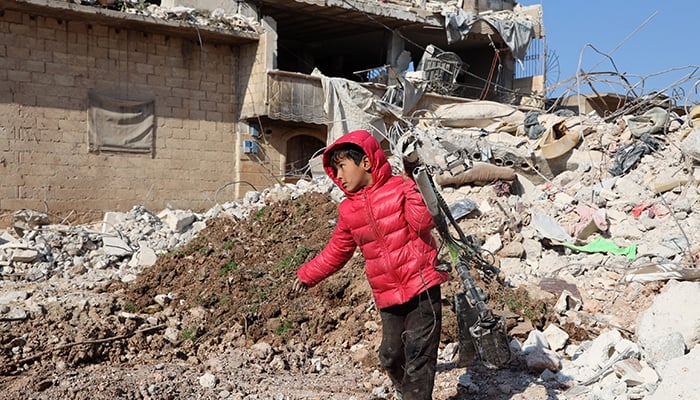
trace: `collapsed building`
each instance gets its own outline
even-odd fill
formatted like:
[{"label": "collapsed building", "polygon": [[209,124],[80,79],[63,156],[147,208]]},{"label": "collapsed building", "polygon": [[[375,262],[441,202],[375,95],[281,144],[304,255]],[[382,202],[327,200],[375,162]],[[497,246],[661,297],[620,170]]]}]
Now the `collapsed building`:
[{"label": "collapsed building", "polygon": [[245,192],[310,176],[309,163],[340,132],[363,127],[383,136],[394,121],[421,110],[433,110],[434,106],[479,100],[530,106],[542,104],[544,93],[542,7],[522,7],[514,1],[392,1],[348,0],[306,1],[163,1],[155,3],[116,1],[0,0],[1,110],[5,117],[0,124],[0,210],[37,209],[55,214],[128,209],[137,203],[158,209],[166,207],[204,209],[224,199],[240,198]]}]

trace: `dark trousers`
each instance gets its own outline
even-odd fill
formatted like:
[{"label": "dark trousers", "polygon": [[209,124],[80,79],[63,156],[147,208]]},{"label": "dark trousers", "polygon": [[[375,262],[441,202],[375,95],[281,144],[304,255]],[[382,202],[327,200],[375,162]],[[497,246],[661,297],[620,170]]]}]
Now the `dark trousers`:
[{"label": "dark trousers", "polygon": [[403,304],[389,307],[380,310],[382,322],[382,340],[379,351],[380,362],[387,372],[395,386],[402,394],[404,400],[431,400],[432,396],[441,328],[441,319],[442,315],[440,286],[436,285]]}]

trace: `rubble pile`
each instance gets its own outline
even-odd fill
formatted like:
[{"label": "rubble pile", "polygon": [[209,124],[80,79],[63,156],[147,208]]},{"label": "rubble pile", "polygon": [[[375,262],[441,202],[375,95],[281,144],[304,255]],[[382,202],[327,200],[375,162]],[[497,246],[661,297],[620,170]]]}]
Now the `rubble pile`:
[{"label": "rubble pile", "polygon": [[70,279],[81,276],[80,284],[88,284],[87,288],[109,284],[113,280],[130,283],[140,273],[156,263],[157,257],[187,243],[205,227],[208,219],[225,215],[239,220],[248,218],[249,214],[263,207],[267,202],[299,197],[309,192],[331,192],[332,183],[326,179],[315,183],[301,182],[297,185],[275,186],[262,193],[249,191],[240,202],[227,202],[216,206],[204,213],[197,213],[189,210],[165,209],[156,215],[142,206],[134,206],[129,212],[107,212],[102,221],[91,225],[77,226],[61,224],[50,224],[47,214],[31,210],[19,210],[14,213],[12,230],[3,231],[0,236],[0,275],[4,280],[33,282],[46,280],[54,277]]},{"label": "rubble pile", "polygon": [[[485,398],[573,399],[635,399],[698,398],[698,350],[700,313],[694,305],[700,300],[700,276],[696,267],[699,218],[696,155],[700,153],[694,140],[700,133],[693,111],[686,116],[652,108],[608,123],[597,115],[521,114],[506,120],[482,113],[449,113],[453,118],[444,125],[432,117],[419,124],[424,133],[436,137],[435,160],[456,151],[483,167],[479,177],[451,181],[438,189],[450,205],[463,207],[457,216],[463,231],[474,234],[513,288],[525,288],[532,299],[553,305],[557,321],[538,329],[523,315],[508,315],[514,365],[524,365],[524,370],[488,371],[477,368],[447,368],[438,374],[435,399],[475,398],[484,393],[484,375],[498,383]],[[160,257],[193,241],[211,220],[224,216],[234,221],[248,219],[267,204],[303,197],[310,193],[326,193],[339,202],[343,195],[326,177],[246,193],[243,199],[216,205],[204,213],[167,209],[156,214],[139,205],[126,213],[108,212],[100,223],[81,226],[50,224],[45,214],[23,209],[15,212],[13,226],[0,235],[0,320],[15,324],[40,319],[70,321],[79,337],[79,320],[89,325],[91,320],[108,319],[128,326],[129,321],[146,320],[140,329],[163,330],[164,339],[176,342],[183,332],[131,312],[119,311],[113,294],[85,292],[117,281],[128,283],[147,273]],[[200,390],[218,390],[224,398],[258,398],[264,389],[220,388],[217,375],[200,374]],[[271,373],[290,369],[278,356],[283,349],[267,349],[267,355],[237,366],[265,365],[260,369]],[[300,358],[316,373],[327,371],[342,374],[322,357]],[[389,397],[388,383],[375,375],[364,388],[379,397]],[[22,360],[33,354],[28,344],[15,340],[2,346]],[[450,364],[457,353],[454,342],[441,348],[441,363]],[[358,344],[345,364],[365,359],[371,350]],[[257,354],[271,344],[258,343],[244,354]],[[164,305],[173,298],[165,291],[153,299]],[[512,173],[503,175],[493,167],[510,169]],[[157,392],[159,388],[143,387],[142,393]],[[643,146],[642,151],[628,151],[629,146]],[[226,336],[234,341],[240,332]]]},{"label": "rubble pile", "polygon": [[76,0],[75,3],[97,7],[105,7],[130,14],[134,14],[157,18],[170,21],[182,21],[199,26],[208,27],[225,30],[244,32],[259,32],[260,26],[256,19],[237,13],[229,13],[220,7],[213,10],[199,9],[184,6],[166,7],[161,6],[160,3],[154,4],[140,0]]},{"label": "rubble pile", "polygon": [[[454,158],[455,149],[475,165],[489,163],[479,178],[471,176],[472,180],[450,178],[449,167],[443,168],[442,181],[469,185],[442,189],[448,205],[468,199],[477,204],[473,212],[480,216],[475,223],[465,222],[465,231],[477,232],[486,250],[495,256],[510,285],[528,287],[532,294],[555,300],[559,323],[550,325],[543,331],[530,330],[525,339],[513,341],[514,350],[532,370],[544,371],[540,377],[566,385],[566,399],[617,398],[668,398],[670,392],[679,398],[695,398],[698,388],[691,375],[673,378],[673,387],[667,387],[675,362],[697,371],[693,364],[700,314],[682,303],[700,295],[699,272],[694,263],[698,256],[698,174],[691,137],[699,131],[692,112],[688,118],[657,107],[608,123],[597,115],[579,116],[568,112],[536,115],[528,125],[526,118],[512,121],[513,112],[503,112],[503,105],[472,103],[461,104],[462,112],[437,110],[435,114],[450,118],[439,123],[421,122],[429,143],[441,143],[431,150],[436,159],[440,147]],[[517,173],[510,194],[473,186],[506,179],[501,170],[505,165]],[[563,327],[579,326],[598,333],[597,338],[573,345]],[[657,298],[653,287],[670,279]],[[687,330],[680,321],[692,321]],[[637,146],[644,151],[627,151]],[[659,307],[668,318],[661,317]]]}]

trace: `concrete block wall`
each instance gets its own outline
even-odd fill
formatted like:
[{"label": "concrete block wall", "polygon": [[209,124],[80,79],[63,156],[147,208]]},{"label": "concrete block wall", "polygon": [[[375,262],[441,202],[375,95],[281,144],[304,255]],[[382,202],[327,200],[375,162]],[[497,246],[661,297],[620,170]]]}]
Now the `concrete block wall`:
[{"label": "concrete block wall", "polygon": [[[202,43],[174,36],[129,30],[6,11],[0,17],[0,116],[0,210],[35,209],[55,214],[64,214],[69,211],[106,210],[128,210],[139,203],[156,212],[168,205],[182,209],[204,210],[212,206],[215,192],[236,177],[239,137],[236,131],[238,82],[239,49],[229,45]],[[154,98],[156,118],[155,150],[153,155],[118,153],[92,153],[88,151],[87,132],[87,100],[90,89],[122,98]]]},{"label": "concrete block wall", "polygon": [[240,76],[239,87],[242,91],[241,95],[242,101],[240,116],[242,120],[253,118],[263,115],[267,115],[267,71],[275,68],[272,52],[276,42],[276,34],[272,33],[261,34],[259,43],[242,46],[240,50]]},{"label": "concrete block wall", "polygon": [[[258,117],[267,115],[268,89],[267,71],[276,69],[277,34],[275,21],[265,17],[262,22],[265,32],[260,35],[260,40],[254,44],[241,46],[240,51],[239,90],[241,90],[241,101],[240,120],[254,122],[260,126],[261,122]],[[253,186],[258,190],[278,184],[284,184],[284,153],[286,149],[278,144],[276,132],[269,135],[263,133],[267,130],[275,132],[274,125],[270,120],[266,120],[261,127],[263,136],[257,138],[250,136],[250,124],[241,122],[239,148],[244,140],[254,140],[258,142],[260,151],[256,154],[239,154],[239,173],[238,178],[241,184],[236,187],[235,196],[240,197]]]}]

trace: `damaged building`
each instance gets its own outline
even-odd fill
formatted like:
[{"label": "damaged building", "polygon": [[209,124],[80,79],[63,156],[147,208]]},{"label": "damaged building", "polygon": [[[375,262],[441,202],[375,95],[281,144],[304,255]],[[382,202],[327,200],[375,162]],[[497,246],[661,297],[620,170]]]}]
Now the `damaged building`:
[{"label": "damaged building", "polygon": [[[170,0],[151,4],[140,2],[31,0],[0,0],[0,109],[5,117],[0,124],[0,210],[37,209],[55,214],[128,209],[137,204],[156,209],[167,207],[199,209],[277,184],[283,185],[311,175],[309,164],[338,133],[356,127],[370,128],[379,135],[397,118],[444,104],[483,100],[536,107],[544,100],[544,34],[540,6],[523,7],[513,1],[458,1],[296,0],[202,1]],[[375,99],[390,110],[377,110]]]}]

